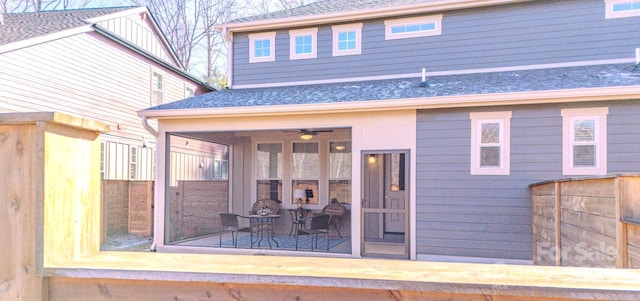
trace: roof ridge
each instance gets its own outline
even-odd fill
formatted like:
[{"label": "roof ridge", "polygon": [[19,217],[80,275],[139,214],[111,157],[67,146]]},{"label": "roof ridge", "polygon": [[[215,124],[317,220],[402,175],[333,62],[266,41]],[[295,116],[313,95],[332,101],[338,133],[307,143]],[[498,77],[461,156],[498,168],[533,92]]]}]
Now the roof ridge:
[{"label": "roof ridge", "polygon": [[312,15],[317,15],[343,11],[354,11],[407,5],[419,3],[436,3],[446,0],[352,0],[348,1],[340,0],[320,0],[299,7],[250,16],[242,17],[232,20],[228,23],[239,23],[243,22],[263,20]]}]

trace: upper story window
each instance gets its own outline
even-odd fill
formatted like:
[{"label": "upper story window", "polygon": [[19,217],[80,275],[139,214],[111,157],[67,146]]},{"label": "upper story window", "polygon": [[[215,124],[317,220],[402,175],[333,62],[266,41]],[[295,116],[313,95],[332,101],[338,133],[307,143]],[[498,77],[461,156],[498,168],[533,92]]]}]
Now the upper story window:
[{"label": "upper story window", "polygon": [[186,98],[193,97],[195,94],[194,88],[190,87],[185,87],[185,96]]},{"label": "upper story window", "polygon": [[276,32],[266,32],[268,33],[249,34],[250,50],[250,63],[264,62],[268,62],[275,61],[275,40]]},{"label": "upper story window", "polygon": [[160,72],[153,71],[152,74],[152,88],[151,86],[152,94],[151,105],[159,105],[163,103],[163,76]]},{"label": "upper story window", "polygon": [[618,18],[629,17],[640,16],[640,0],[605,0],[606,4],[606,18]]},{"label": "upper story window", "polygon": [[317,58],[316,44],[317,46],[317,28],[310,28],[308,29],[293,30],[289,31],[290,41],[290,60],[300,59]]},{"label": "upper story window", "polygon": [[510,121],[512,113],[508,111],[506,112],[492,112],[470,113],[471,124],[471,175],[510,175]]},{"label": "upper story window", "polygon": [[585,109],[567,109],[560,111],[563,118],[563,175],[605,175],[607,172],[607,120],[608,108],[589,108]]},{"label": "upper story window", "polygon": [[362,23],[354,23],[356,24],[338,25],[332,27],[333,33],[333,56],[352,55],[357,55],[361,54],[362,27]]},{"label": "upper story window", "polygon": [[385,40],[418,37],[441,35],[441,31],[442,15],[434,15],[432,16],[427,16],[410,18],[406,18],[390,20],[385,21]]}]

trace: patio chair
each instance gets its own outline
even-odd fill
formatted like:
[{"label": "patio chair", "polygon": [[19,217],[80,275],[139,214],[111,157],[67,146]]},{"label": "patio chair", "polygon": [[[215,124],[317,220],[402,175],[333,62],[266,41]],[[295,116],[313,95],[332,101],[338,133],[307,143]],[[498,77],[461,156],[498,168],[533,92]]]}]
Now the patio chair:
[{"label": "patio chair", "polygon": [[219,213],[222,229],[222,233],[221,231],[220,236],[219,247],[223,246],[222,245],[222,237],[224,233],[231,233],[232,241],[235,247],[237,248],[238,232],[244,231],[248,231],[250,227],[244,227],[240,228],[238,218],[241,217],[240,215],[231,213]]},{"label": "patio chair", "polygon": [[[329,238],[328,234],[329,228],[329,221],[332,216],[326,215],[319,215],[310,217],[310,225],[309,230],[298,230],[296,234],[296,250],[298,250],[298,244],[300,236],[309,236],[311,240],[311,251],[314,251],[314,243],[317,248],[318,235],[323,234],[325,235],[326,243],[327,246],[326,251],[329,252]],[[315,235],[315,241],[313,240]]]},{"label": "patio chair", "polygon": [[325,206],[322,210],[321,214],[329,215],[331,217],[329,222],[329,226],[336,230],[336,231],[341,239],[342,237],[340,230],[340,224],[342,217],[346,214],[346,210],[345,206],[337,202],[334,198],[331,203]]}]

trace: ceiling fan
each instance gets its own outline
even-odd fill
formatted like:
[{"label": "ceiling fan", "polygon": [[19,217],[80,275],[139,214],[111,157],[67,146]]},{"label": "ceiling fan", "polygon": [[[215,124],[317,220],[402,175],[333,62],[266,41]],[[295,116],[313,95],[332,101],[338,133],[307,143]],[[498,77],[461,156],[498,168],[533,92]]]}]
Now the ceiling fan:
[{"label": "ceiling fan", "polygon": [[333,132],[333,130],[319,130],[305,129],[301,129],[296,132],[300,135],[300,138],[304,140],[308,140],[312,139],[313,136],[318,135],[318,133],[325,132]]}]

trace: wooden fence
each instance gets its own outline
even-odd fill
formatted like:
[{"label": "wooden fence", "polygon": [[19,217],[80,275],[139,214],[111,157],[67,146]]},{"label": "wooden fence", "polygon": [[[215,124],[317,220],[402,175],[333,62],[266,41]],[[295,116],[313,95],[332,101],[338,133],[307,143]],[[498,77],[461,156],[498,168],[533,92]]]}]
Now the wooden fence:
[{"label": "wooden fence", "polygon": [[546,265],[588,267],[640,268],[640,205],[640,175],[615,175],[604,177],[553,181],[532,185],[532,203],[534,246],[534,263],[538,265]]},{"label": "wooden fence", "polygon": [[153,181],[106,180],[102,180],[101,185],[102,213],[102,243],[108,237],[126,234],[131,234],[145,236],[152,236],[153,232]]}]

